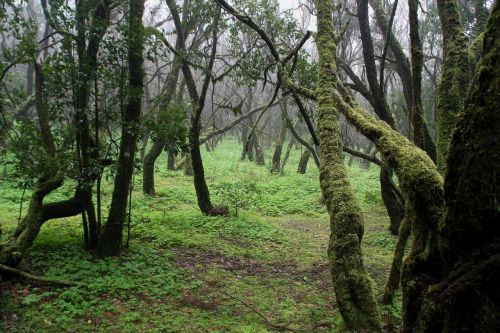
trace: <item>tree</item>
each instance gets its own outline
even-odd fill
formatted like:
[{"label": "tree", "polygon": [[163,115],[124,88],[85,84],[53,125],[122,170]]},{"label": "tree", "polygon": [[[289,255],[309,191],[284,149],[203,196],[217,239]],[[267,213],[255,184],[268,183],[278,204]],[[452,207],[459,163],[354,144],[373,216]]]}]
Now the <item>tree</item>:
[{"label": "tree", "polygon": [[144,37],[142,19],[144,8],[144,0],[130,0],[129,5],[128,54],[128,97],[126,109],[122,117],[122,133],[118,163],[117,172],[115,179],[112,200],[107,222],[102,232],[99,247],[99,252],[100,256],[119,255],[121,248],[123,227],[124,227],[133,170],[134,168],[137,139],[139,134],[142,103],[144,70],[143,69],[143,53]]}]

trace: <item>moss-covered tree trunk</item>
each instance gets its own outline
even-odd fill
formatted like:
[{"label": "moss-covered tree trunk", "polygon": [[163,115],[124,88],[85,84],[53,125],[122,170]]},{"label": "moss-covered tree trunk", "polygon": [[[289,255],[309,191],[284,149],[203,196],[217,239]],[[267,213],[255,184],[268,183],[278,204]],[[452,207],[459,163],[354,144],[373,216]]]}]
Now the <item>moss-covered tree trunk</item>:
[{"label": "moss-covered tree trunk", "polygon": [[320,182],[326,204],[330,214],[330,223],[331,233],[328,254],[336,298],[340,312],[348,329],[356,331],[378,331],[380,327],[380,319],[374,295],[364,267],[361,248],[361,241],[363,233],[363,222],[362,213],[350,185],[343,157],[343,146],[338,116],[338,106],[330,91],[337,89],[335,80],[330,72],[336,65],[336,49],[332,18],[333,12],[333,3],[328,0],[317,0],[316,7],[318,14],[318,29],[316,40],[319,57],[319,79],[317,91],[318,103],[318,134],[320,141]]},{"label": "moss-covered tree trunk", "polygon": [[437,4],[443,35],[443,62],[440,82],[438,88],[438,100],[436,120],[437,120],[437,164],[441,174],[445,173],[447,159],[450,142],[455,127],[457,115],[463,112],[465,99],[470,81],[470,77],[471,69],[469,61],[468,48],[468,41],[462,28],[456,0],[438,0]]},{"label": "moss-covered tree trunk", "polygon": [[122,117],[122,132],[117,170],[114,185],[111,204],[107,222],[104,227],[99,245],[99,256],[106,256],[118,255],[121,252],[123,228],[125,224],[126,212],[130,190],[130,186],[134,167],[137,142],[140,130],[140,123],[142,103],[144,70],[143,72],[143,51],[144,39],[142,19],[144,11],[144,0],[130,0],[129,5],[128,53],[128,98],[126,110]]},{"label": "moss-covered tree trunk", "polygon": [[498,199],[500,179],[499,167],[500,163],[500,64],[500,4],[496,2],[484,33],[483,50],[477,76],[465,105],[464,114],[459,116],[448,156],[445,183],[445,215],[441,225],[439,237],[439,249],[444,262],[443,278],[432,286],[425,295],[424,304],[418,324],[422,332],[496,332],[500,326],[500,286],[498,282],[500,278],[500,212]]}]

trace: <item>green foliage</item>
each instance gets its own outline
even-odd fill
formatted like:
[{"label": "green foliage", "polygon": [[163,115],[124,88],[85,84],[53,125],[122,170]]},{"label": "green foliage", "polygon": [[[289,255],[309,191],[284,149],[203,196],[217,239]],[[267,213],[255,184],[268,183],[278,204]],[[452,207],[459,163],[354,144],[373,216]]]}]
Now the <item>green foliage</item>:
[{"label": "green foliage", "polygon": [[189,104],[184,102],[178,103],[172,103],[165,105],[161,95],[156,102],[158,108],[158,112],[153,112],[146,115],[144,122],[145,126],[151,131],[152,140],[166,140],[175,142],[179,151],[185,144],[187,136],[187,111],[191,108]]}]

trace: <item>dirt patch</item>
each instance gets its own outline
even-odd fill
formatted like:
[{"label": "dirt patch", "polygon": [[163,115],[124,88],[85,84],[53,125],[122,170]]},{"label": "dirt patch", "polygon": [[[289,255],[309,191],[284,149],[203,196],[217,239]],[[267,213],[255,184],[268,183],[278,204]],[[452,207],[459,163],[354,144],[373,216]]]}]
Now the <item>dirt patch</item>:
[{"label": "dirt patch", "polygon": [[275,277],[296,280],[305,281],[309,280],[318,284],[321,289],[328,289],[330,284],[327,262],[314,264],[309,268],[304,269],[298,267],[294,262],[285,263],[281,262],[271,263],[265,263],[249,258],[241,258],[229,256],[222,252],[211,250],[197,250],[186,248],[177,248],[172,250],[176,255],[175,262],[176,266],[196,273],[203,273],[211,266],[217,266],[227,271],[235,272],[240,275],[256,276],[261,277]]}]

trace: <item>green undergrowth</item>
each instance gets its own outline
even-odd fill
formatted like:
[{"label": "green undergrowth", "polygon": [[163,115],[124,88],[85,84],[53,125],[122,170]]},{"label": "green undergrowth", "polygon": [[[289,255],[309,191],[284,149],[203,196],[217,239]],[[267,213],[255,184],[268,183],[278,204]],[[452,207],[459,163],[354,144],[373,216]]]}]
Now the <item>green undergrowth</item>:
[{"label": "green undergrowth", "polygon": [[[0,306],[0,331],[14,332],[272,332],[283,326],[298,331],[343,332],[342,322],[335,303],[326,256],[329,234],[329,219],[321,200],[317,169],[311,160],[307,174],[301,175],[295,173],[301,151],[293,149],[284,176],[271,175],[267,167],[239,160],[240,146],[235,139],[227,138],[212,153],[204,152],[205,171],[213,202],[230,206],[232,217],[207,217],[199,213],[191,177],[185,176],[182,171],[167,171],[165,155],[158,159],[156,177],[156,197],[146,197],[141,194],[141,175],[135,175],[134,180],[129,245],[122,256],[116,258],[96,259],[82,248],[81,217],[47,222],[19,268],[29,272],[47,277],[81,282],[82,286],[66,288],[40,284],[27,280],[1,281]],[[376,296],[380,298],[387,277],[396,240],[387,230],[388,220],[380,199],[377,168],[364,169],[355,163],[349,169],[352,183],[365,215],[366,226],[363,247],[366,265],[373,283]],[[17,224],[23,188],[17,182],[0,182],[0,223],[5,237]],[[381,308],[385,322],[397,323],[401,307],[397,300],[394,306]],[[48,199],[59,200],[72,195],[74,184],[68,182]],[[112,188],[112,178],[108,177],[103,186],[103,207],[106,214]],[[30,192],[26,190],[23,208],[25,213]],[[269,149],[266,156],[268,162],[273,150]]]}]

